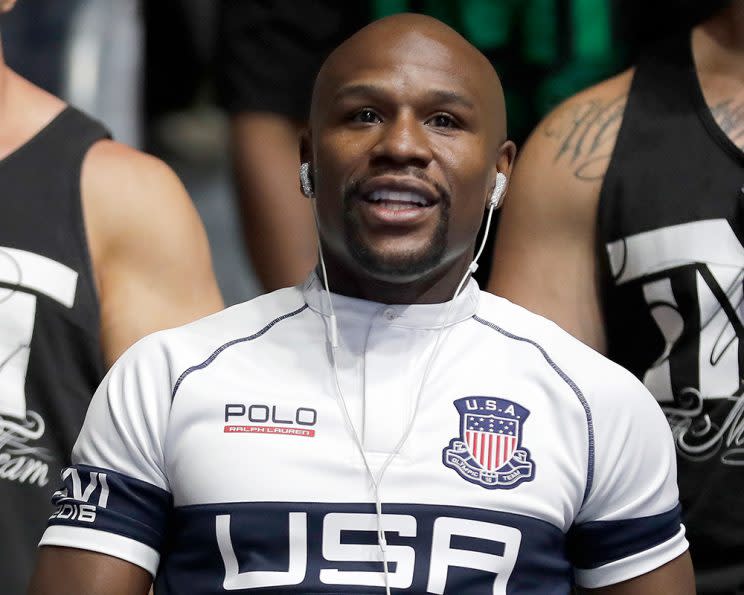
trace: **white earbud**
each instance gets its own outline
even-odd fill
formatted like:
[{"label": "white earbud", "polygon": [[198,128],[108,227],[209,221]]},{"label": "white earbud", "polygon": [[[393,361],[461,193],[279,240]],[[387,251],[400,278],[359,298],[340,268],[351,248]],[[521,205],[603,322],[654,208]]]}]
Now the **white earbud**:
[{"label": "white earbud", "polygon": [[499,172],[497,175],[495,184],[489,203],[489,208],[498,209],[502,203],[507,184],[507,178],[504,173]]},{"label": "white earbud", "polygon": [[304,196],[310,199],[314,198],[314,190],[312,180],[310,176],[310,166],[309,162],[302,162],[299,170],[300,184],[301,190]]}]

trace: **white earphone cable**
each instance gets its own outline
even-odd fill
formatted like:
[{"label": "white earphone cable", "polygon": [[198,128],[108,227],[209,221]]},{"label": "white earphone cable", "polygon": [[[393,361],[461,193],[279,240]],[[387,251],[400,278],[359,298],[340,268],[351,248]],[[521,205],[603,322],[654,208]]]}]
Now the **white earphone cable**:
[{"label": "white earphone cable", "polygon": [[[419,385],[412,414],[403,434],[393,450],[384,461],[376,478],[372,470],[360,438],[352,421],[340,383],[336,352],[339,346],[339,339],[337,321],[330,291],[320,238],[319,221],[315,200],[311,199],[312,208],[316,226],[319,260],[322,276],[322,281],[329,310],[330,342],[330,354],[336,391],[336,399],[344,415],[345,422],[361,457],[374,490],[377,524],[378,542],[382,557],[386,595],[391,595],[387,554],[387,543],[383,526],[382,507],[380,485],[389,466],[405,444],[412,431],[418,412],[424,386],[432,365],[440,349],[442,337],[449,321],[455,302],[467,280],[478,268],[477,261],[483,252],[490,228],[494,209],[499,205],[499,200],[490,200],[486,225],[481,243],[475,256],[458,284],[440,325],[437,329],[437,336]],[[499,197],[503,194],[504,184],[500,189],[497,182],[497,190]]]}]

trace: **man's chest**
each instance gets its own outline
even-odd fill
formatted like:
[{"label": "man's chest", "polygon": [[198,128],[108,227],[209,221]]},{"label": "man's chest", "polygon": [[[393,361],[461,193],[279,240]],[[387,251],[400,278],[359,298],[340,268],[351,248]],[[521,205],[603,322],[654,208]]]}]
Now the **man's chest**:
[{"label": "man's chest", "polygon": [[515,362],[509,362],[510,373],[500,373],[498,363],[485,375],[478,361],[471,369],[462,364],[456,373],[440,366],[422,382],[417,370],[378,370],[372,374],[369,357],[364,371],[349,368],[340,372],[338,387],[333,374],[319,365],[281,373],[284,366],[261,366],[250,369],[228,366],[212,375],[196,376],[191,383],[182,387],[173,405],[164,447],[167,474],[176,507],[208,502],[279,501],[375,501],[369,474],[380,477],[380,493],[385,501],[435,502],[532,513],[524,502],[553,500],[546,493],[559,494],[556,506],[535,516],[566,528],[581,499],[586,481],[589,441],[586,414],[573,389],[551,367],[546,375],[528,374]]},{"label": "man's chest", "polygon": [[[566,396],[546,389],[540,382],[487,382],[465,374],[466,381],[437,373],[428,378],[416,409],[416,377],[401,373],[397,384],[390,374],[368,374],[366,384],[355,384],[353,374],[341,375],[343,402],[329,374],[286,374],[279,382],[268,382],[268,370],[221,375],[219,386],[205,377],[181,393],[172,413],[166,449],[167,471],[174,500],[177,543],[200,543],[200,563],[211,568],[227,589],[254,589],[283,586],[284,592],[327,592],[364,593],[383,584],[384,577],[378,539],[378,521],[386,534],[391,586],[413,592],[491,593],[498,583],[504,590],[513,571],[543,562],[536,552],[549,552],[550,565],[539,572],[554,572],[559,584],[567,573],[563,534],[580,503],[586,477],[584,466],[572,459],[586,456],[586,438],[557,422],[555,400]],[[377,520],[374,485],[366,469],[361,448],[378,483],[383,515]],[[386,403],[371,416],[360,388]],[[568,413],[567,425],[581,424],[581,417]],[[174,555],[167,564],[173,571],[181,554]],[[368,441],[370,433],[381,439]],[[396,448],[407,431],[409,436]]]}]

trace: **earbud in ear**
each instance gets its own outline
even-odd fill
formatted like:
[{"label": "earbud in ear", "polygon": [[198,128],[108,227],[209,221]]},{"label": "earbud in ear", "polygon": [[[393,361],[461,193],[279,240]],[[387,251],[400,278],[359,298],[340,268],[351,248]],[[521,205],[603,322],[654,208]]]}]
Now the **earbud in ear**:
[{"label": "earbud in ear", "polygon": [[310,176],[310,166],[309,162],[302,162],[300,168],[299,172],[300,182],[301,191],[304,196],[311,199],[314,198],[314,191],[313,184],[312,180]]},{"label": "earbud in ear", "polygon": [[496,209],[500,207],[502,203],[507,184],[507,178],[504,173],[499,172],[497,175],[495,184],[489,203],[489,208],[494,208]]}]

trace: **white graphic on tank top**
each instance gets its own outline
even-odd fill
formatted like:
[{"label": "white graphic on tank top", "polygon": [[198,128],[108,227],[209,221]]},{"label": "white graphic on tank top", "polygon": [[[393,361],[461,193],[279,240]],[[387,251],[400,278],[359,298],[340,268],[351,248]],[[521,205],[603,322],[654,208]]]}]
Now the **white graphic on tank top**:
[{"label": "white graphic on tank top", "polygon": [[[662,351],[643,376],[643,382],[660,403],[672,428],[679,454],[687,458],[704,460],[717,455],[725,465],[744,465],[744,387],[742,381],[744,339],[743,311],[744,249],[725,218],[692,222],[641,233],[607,244],[611,272],[617,285],[639,281],[651,315],[662,334],[665,344]],[[680,376],[697,378],[694,383],[681,380]]]},{"label": "white graphic on tank top", "polygon": [[75,271],[51,259],[29,252],[17,249],[0,247],[0,479],[45,486],[48,482],[48,463],[52,457],[48,450],[35,444],[45,433],[45,422],[37,412],[27,409],[25,385],[36,310],[36,296],[34,292],[48,296],[68,308],[72,308],[74,303],[78,276]]}]

